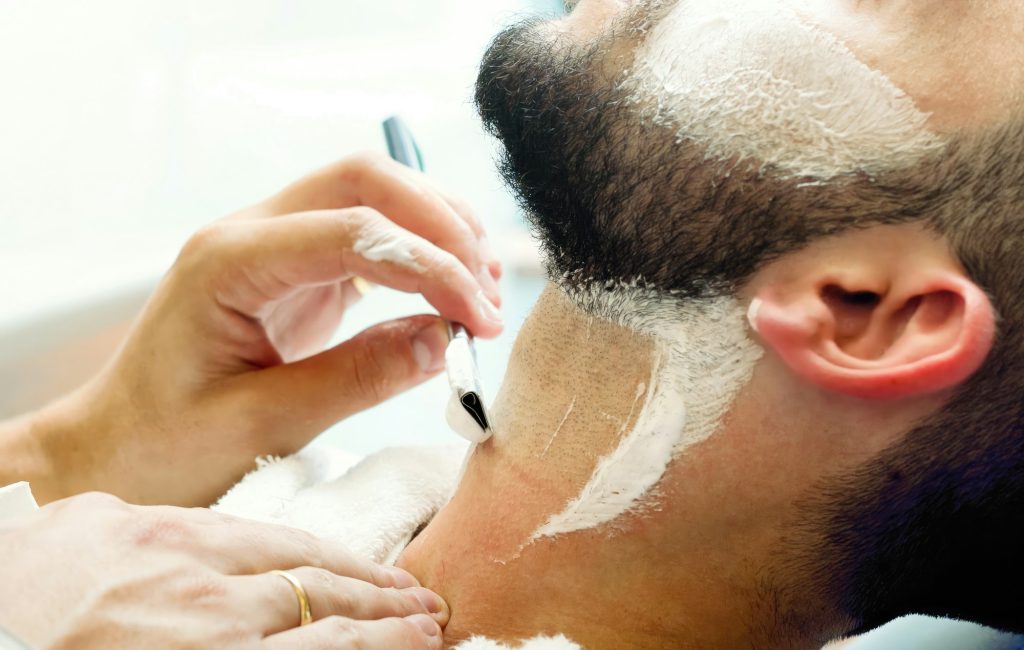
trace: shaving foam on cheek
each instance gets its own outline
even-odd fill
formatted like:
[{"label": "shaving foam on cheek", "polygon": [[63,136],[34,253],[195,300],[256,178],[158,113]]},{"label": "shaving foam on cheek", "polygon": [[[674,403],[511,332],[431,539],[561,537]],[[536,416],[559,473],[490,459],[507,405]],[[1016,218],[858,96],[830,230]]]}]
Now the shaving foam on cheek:
[{"label": "shaving foam on cheek", "polygon": [[780,170],[785,175],[823,179],[854,171],[877,172],[909,165],[942,147],[941,140],[926,129],[927,115],[917,109],[912,99],[878,71],[867,66],[833,35],[804,21],[797,12],[798,7],[779,0],[685,0],[655,25],[637,51],[634,68],[626,72],[626,84],[644,116],[673,128],[679,141],[691,141],[707,148],[708,157],[715,160],[752,159]]},{"label": "shaving foam on cheek", "polygon": [[[617,323],[650,338],[655,351],[649,382],[636,385],[632,409],[626,419],[618,448],[598,461],[595,471],[577,497],[534,532],[529,541],[597,527],[641,506],[667,469],[672,459],[693,445],[712,436],[741,388],[748,382],[762,351],[746,334],[744,311],[734,298],[726,297],[697,301],[682,301],[663,297],[643,288],[625,287],[618,291],[588,290],[570,292],[570,297],[586,311]],[[627,433],[624,429],[632,421],[634,426]]]},{"label": "shaving foam on cheek", "polygon": [[353,251],[370,261],[394,263],[414,271],[420,272],[424,270],[414,256],[412,243],[393,233],[372,231],[363,233],[353,246]]}]

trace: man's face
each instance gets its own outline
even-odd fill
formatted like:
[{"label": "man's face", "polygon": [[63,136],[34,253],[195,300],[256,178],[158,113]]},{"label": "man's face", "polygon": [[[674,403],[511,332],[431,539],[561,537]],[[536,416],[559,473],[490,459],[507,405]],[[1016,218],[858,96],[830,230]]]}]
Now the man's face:
[{"label": "man's face", "polygon": [[[1018,3],[1001,1],[971,2],[964,0],[815,0],[800,2],[789,0],[740,0],[732,2],[704,2],[689,0],[668,0],[661,2],[618,0],[585,0],[567,3],[571,13],[564,19],[550,25],[550,31],[564,34],[579,44],[593,41],[630,14],[635,18],[653,18],[655,22],[670,13],[688,14],[691,33],[722,27],[729,21],[742,24],[747,17],[790,11],[804,23],[835,38],[869,68],[876,70],[909,95],[920,110],[932,118],[931,125],[941,130],[988,123],[1006,115],[1012,107],[1024,76],[1018,64],[1024,45],[1020,35],[1024,8]],[[722,50],[712,47],[696,52],[695,67],[712,61]],[[747,35],[778,32],[778,23],[768,20],[747,30]],[[685,50],[689,44],[677,41],[674,46]],[[774,33],[776,46],[785,47]]]},{"label": "man's face", "polygon": [[[1010,33],[1024,23],[1024,7],[1010,3],[747,0],[583,0],[562,21],[513,27],[497,39],[484,61],[476,95],[484,121],[506,145],[505,175],[520,194],[546,245],[555,274],[602,280],[642,278],[655,287],[691,295],[734,290],[762,264],[824,235],[874,224],[906,222],[930,216],[937,193],[947,193],[944,152],[959,128],[1010,114],[1021,71],[1011,63],[1024,57],[1024,43]],[[1000,66],[977,69],[1000,56],[1007,57]]]},{"label": "man's face", "polygon": [[[1019,288],[1024,279],[1024,226],[1019,214],[1024,203],[1024,126],[1019,109],[1024,53],[1024,5],[1011,1],[695,0],[582,0],[565,20],[512,27],[496,39],[482,65],[476,92],[481,116],[505,147],[504,169],[546,248],[552,277],[577,287],[636,282],[685,300],[738,296],[758,272],[828,237],[833,241],[877,225],[917,224],[941,237],[975,284],[989,294],[1001,320],[1000,335],[986,365],[930,420],[858,468],[858,474],[836,483],[812,510],[813,525],[835,533],[821,555],[832,558],[819,574],[847,586],[845,607],[870,624],[907,610],[956,612],[981,619],[990,614],[985,578],[1010,554],[982,543],[1005,535],[1006,512],[1020,513],[1020,429],[1024,424],[1019,395],[1024,386],[1024,307]],[[902,567],[902,581],[887,584],[887,594],[872,588],[893,565]],[[912,549],[931,549],[937,539],[945,561]],[[971,530],[969,538],[953,538],[955,530]]]}]

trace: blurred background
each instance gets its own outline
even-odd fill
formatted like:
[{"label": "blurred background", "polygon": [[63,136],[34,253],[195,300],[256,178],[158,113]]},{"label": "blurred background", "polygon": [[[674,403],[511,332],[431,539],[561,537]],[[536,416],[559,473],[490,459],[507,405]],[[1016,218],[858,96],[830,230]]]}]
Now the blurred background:
[{"label": "blurred background", "polygon": [[[0,237],[0,418],[33,408],[81,383],[107,358],[130,320],[189,234],[202,225],[268,195],[307,172],[360,149],[386,150],[379,122],[398,113],[412,129],[423,152],[428,172],[441,186],[467,199],[482,218],[507,269],[503,289],[507,330],[499,341],[477,343],[486,388],[494,396],[513,337],[541,286],[531,239],[494,169],[495,144],[483,134],[471,102],[477,65],[488,43],[502,26],[527,15],[558,13],[562,2],[554,0],[435,0],[430,2],[294,0],[183,0],[96,0],[87,4],[70,0],[0,1]],[[453,442],[442,417],[448,387],[442,377],[388,404],[344,422],[320,439],[358,453],[405,442]],[[352,311],[338,336],[342,339],[382,319],[430,310],[420,299],[378,289]]]}]

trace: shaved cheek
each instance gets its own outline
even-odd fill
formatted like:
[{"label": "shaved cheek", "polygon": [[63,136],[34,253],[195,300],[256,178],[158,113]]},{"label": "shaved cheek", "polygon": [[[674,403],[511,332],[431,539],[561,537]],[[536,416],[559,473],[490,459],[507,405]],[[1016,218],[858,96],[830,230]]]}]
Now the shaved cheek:
[{"label": "shaved cheek", "polygon": [[[674,457],[714,434],[740,389],[749,381],[762,350],[747,336],[745,313],[734,297],[685,301],[662,299],[660,307],[647,291],[626,287],[617,295],[601,290],[581,299],[627,328],[653,344],[648,380],[638,383],[616,436],[617,448],[599,460],[589,481],[561,512],[553,515],[530,537],[531,541],[601,526],[644,504]],[[622,382],[610,382],[623,392]]]}]

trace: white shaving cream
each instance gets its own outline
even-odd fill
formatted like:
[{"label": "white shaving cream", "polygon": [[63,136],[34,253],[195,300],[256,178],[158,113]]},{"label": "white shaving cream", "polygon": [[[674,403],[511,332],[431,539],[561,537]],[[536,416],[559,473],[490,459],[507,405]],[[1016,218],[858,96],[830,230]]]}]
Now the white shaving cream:
[{"label": "white shaving cream", "polygon": [[369,261],[380,262],[390,262],[407,268],[414,271],[420,272],[424,270],[414,256],[411,242],[399,235],[389,232],[375,232],[368,228],[368,232],[364,232],[354,244],[352,250]]},{"label": "white shaving cream", "polygon": [[785,175],[825,179],[857,170],[874,173],[911,164],[942,146],[940,140],[925,128],[928,116],[917,109],[912,99],[880,72],[867,66],[831,34],[802,20],[794,6],[775,0],[687,0],[678,2],[671,12],[653,27],[637,51],[635,67],[626,73],[626,85],[645,115],[673,127],[680,141],[689,140],[706,147],[709,159],[752,159],[777,168]]},{"label": "white shaving cream", "polygon": [[[595,289],[571,292],[571,298],[585,310],[650,338],[655,348],[649,383],[638,383],[631,412],[625,419],[620,443],[614,451],[599,460],[593,474],[579,494],[560,512],[552,516],[532,536],[529,541],[601,526],[640,506],[664,474],[673,458],[695,444],[707,439],[716,431],[740,389],[748,382],[762,351],[747,335],[744,310],[734,298],[726,297],[697,301],[675,299],[633,285],[611,291]],[[623,430],[634,421],[631,431]]]}]

